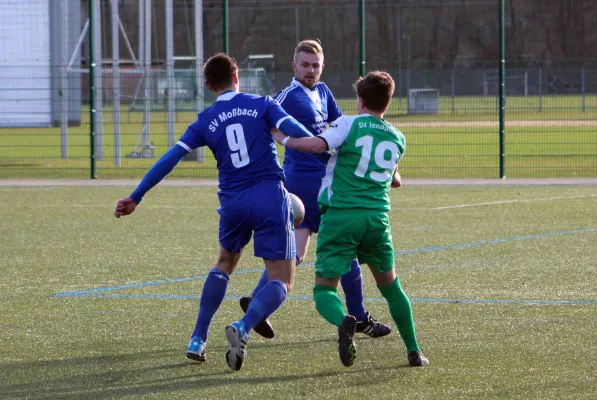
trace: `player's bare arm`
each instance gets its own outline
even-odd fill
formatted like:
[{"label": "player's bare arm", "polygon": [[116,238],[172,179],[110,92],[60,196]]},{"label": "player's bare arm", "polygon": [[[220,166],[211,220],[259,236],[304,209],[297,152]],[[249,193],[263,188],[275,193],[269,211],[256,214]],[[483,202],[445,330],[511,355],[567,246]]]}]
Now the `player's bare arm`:
[{"label": "player's bare arm", "polygon": [[318,137],[292,138],[286,135],[277,129],[272,135],[272,136],[276,142],[282,145],[298,151],[315,154],[319,154],[328,150],[328,145],[324,138]]},{"label": "player's bare arm", "polygon": [[398,188],[402,186],[401,177],[397,167],[394,173],[391,185],[392,188]]},{"label": "player's bare arm", "polygon": [[184,143],[179,142],[161,157],[152,167],[144,177],[133,193],[128,197],[118,200],[114,214],[116,218],[132,214],[147,192],[161,181],[167,175],[171,172],[174,168],[190,150]]}]

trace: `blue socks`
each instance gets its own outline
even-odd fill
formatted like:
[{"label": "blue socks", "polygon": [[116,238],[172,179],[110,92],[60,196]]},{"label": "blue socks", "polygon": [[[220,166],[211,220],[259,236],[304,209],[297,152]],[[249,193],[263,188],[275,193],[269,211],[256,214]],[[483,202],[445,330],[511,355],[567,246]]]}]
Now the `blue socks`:
[{"label": "blue socks", "polygon": [[[362,271],[358,263],[358,260],[354,259],[351,264],[351,270],[341,277],[341,284],[345,294],[348,313],[353,316],[359,321],[363,321],[367,319],[366,310],[364,306],[364,298],[362,278]],[[255,299],[260,290],[264,288],[268,282],[267,270],[265,268],[259,281],[252,294],[253,299]],[[297,258],[297,266],[298,264],[298,256]]]},{"label": "blue socks", "polygon": [[246,332],[250,332],[258,323],[267,318],[277,310],[285,301],[287,294],[287,290],[286,285],[279,280],[270,281],[259,291],[254,296],[245,315],[241,320],[245,326]]},{"label": "blue socks", "polygon": [[358,263],[358,260],[354,259],[351,264],[351,270],[341,277],[341,284],[345,294],[348,313],[353,316],[359,321],[364,321],[366,318],[366,311],[364,305],[364,296],[361,269]]},{"label": "blue socks", "polygon": [[229,279],[229,275],[219,270],[213,268],[209,273],[205,281],[201,297],[197,321],[192,337],[197,336],[201,337],[205,343],[207,342],[208,336],[208,330],[214,315],[223,301],[226,292]]}]

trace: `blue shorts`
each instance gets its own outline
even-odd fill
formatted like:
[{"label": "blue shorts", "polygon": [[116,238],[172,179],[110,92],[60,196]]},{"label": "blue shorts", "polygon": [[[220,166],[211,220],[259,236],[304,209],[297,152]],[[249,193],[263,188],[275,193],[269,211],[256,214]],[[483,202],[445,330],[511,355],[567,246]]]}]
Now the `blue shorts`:
[{"label": "blue shorts", "polygon": [[219,193],[220,205],[217,211],[220,215],[219,230],[219,242],[224,249],[230,252],[239,252],[246,246],[254,234],[254,256],[262,258],[276,260],[288,260],[295,259],[296,255],[294,232],[294,217],[286,189],[281,181],[271,180],[266,180],[238,192]]},{"label": "blue shorts", "polygon": [[320,188],[322,183],[322,179],[310,177],[305,177],[297,176],[297,173],[290,173],[285,170],[286,178],[285,185],[289,192],[294,194],[301,199],[305,207],[305,216],[303,221],[297,229],[304,228],[309,228],[314,233],[318,232],[320,223],[321,215],[317,200]]}]

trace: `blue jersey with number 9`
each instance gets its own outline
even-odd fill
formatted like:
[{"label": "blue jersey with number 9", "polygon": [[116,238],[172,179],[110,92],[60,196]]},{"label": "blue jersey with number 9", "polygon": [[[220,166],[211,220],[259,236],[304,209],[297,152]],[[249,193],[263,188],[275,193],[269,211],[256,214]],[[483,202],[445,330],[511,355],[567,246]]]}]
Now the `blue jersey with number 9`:
[{"label": "blue jersey with number 9", "polygon": [[227,91],[220,95],[211,106],[198,114],[197,120],[190,125],[177,143],[188,150],[207,145],[215,157],[219,174],[219,187],[222,192],[241,190],[263,180],[284,180],[284,174],[279,162],[275,143],[270,135],[270,128],[279,127],[282,121],[289,117],[280,105],[269,96],[261,96],[231,91]]}]

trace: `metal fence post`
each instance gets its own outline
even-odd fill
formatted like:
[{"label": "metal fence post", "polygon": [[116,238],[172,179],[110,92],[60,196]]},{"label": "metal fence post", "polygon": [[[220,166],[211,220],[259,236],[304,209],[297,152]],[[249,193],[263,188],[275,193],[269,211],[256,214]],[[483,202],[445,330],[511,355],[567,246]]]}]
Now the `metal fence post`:
[{"label": "metal fence post", "polygon": [[89,96],[90,118],[90,179],[97,179],[96,170],[95,139],[96,116],[95,103],[95,70],[96,66],[95,61],[95,45],[94,40],[95,38],[93,34],[95,28],[94,9],[94,1],[90,0],[88,3],[89,23],[89,83],[90,91]]},{"label": "metal fence post", "polygon": [[359,72],[360,76],[365,76],[366,70],[366,60],[365,37],[366,26],[365,23],[365,0],[359,0],[359,40],[360,38],[359,45],[360,43],[359,50],[360,63],[359,66]]},{"label": "metal fence post", "polygon": [[229,4],[228,0],[223,0],[223,51],[225,54],[229,54]]},{"label": "metal fence post", "polygon": [[455,72],[454,67],[451,71],[451,109],[452,113],[455,113]]},{"label": "metal fence post", "polygon": [[505,144],[505,97],[506,93],[505,88],[505,26],[504,22],[505,8],[505,0],[499,0],[499,82],[499,175],[501,179],[505,179],[505,159],[506,155]]},{"label": "metal fence post", "polygon": [[62,22],[62,38],[60,55],[61,65],[60,69],[61,73],[60,92],[62,96],[60,109],[61,115],[60,119],[61,123],[61,157],[65,159],[68,157],[68,132],[69,110],[68,63],[69,41],[69,15],[68,0],[62,0],[60,6]]},{"label": "metal fence post", "polygon": [[585,77],[585,68],[584,63],[581,69],[581,96],[582,112],[586,112],[586,99],[585,92],[586,94]]},{"label": "metal fence post", "polygon": [[112,47],[112,82],[113,100],[112,98],[113,108],[112,112],[113,116],[114,154],[114,166],[121,166],[121,148],[120,125],[120,77],[119,64],[120,60],[119,55],[119,7],[118,0],[111,0],[111,25]]},{"label": "metal fence post", "polygon": [[174,35],[174,31],[173,27],[174,23],[173,14],[173,0],[166,0],[166,58],[167,66],[166,70],[167,76],[167,101],[168,141],[168,147],[170,148],[174,146],[175,142],[175,124],[174,117],[175,105],[174,88],[175,84],[174,59],[174,46],[173,41]]}]

